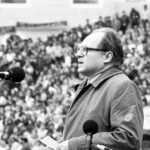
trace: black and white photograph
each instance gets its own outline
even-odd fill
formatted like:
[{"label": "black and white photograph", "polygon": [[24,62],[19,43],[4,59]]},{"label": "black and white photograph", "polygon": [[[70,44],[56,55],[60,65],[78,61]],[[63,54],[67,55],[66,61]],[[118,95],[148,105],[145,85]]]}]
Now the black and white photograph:
[{"label": "black and white photograph", "polygon": [[150,0],[0,0],[0,150],[150,150]]}]

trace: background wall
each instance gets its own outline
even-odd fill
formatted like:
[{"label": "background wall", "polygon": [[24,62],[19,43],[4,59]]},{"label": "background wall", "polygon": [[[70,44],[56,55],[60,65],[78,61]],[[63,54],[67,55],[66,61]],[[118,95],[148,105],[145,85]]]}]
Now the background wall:
[{"label": "background wall", "polygon": [[[110,15],[112,18],[117,11],[120,15],[124,9],[128,14],[130,11],[132,7],[133,9],[133,7],[142,12],[144,3],[145,4],[147,4],[149,9],[150,9],[150,0],[97,0],[99,1],[99,5],[93,6],[87,4],[86,6],[84,5],[73,5],[72,0],[26,0],[27,4],[26,5],[20,4],[0,4],[0,27],[7,26],[15,26],[17,22],[30,23],[36,24],[41,23],[48,23],[60,21],[67,21],[68,23],[68,28],[73,27],[80,25],[84,26],[86,18],[90,19],[90,23],[97,21],[100,15],[104,17]],[[30,31],[24,30],[18,30],[18,28],[16,33],[22,38],[25,39],[30,37],[34,40],[36,41],[39,36],[42,40],[46,40],[49,35],[53,34],[53,32],[49,30],[39,30],[35,32],[34,30],[28,30]],[[6,34],[0,34],[0,44],[4,44],[6,43],[6,39],[9,37],[10,33]]]},{"label": "background wall", "polygon": [[104,16],[108,15],[113,16],[115,12],[120,12],[125,9],[128,13],[130,11],[132,7],[139,9],[137,10],[142,10],[143,6],[143,4],[147,4],[150,10],[150,0],[99,0],[100,5],[95,7],[94,6],[88,7],[82,7],[76,6],[76,7],[72,5],[72,0],[28,0],[29,3],[25,6],[21,4],[16,6],[9,4],[9,7],[8,5],[0,4],[0,26],[15,25],[17,21],[31,23],[42,23],[56,21],[63,20],[67,20],[70,27],[71,26],[76,26],[80,24],[84,24],[85,23],[85,19],[88,18],[92,21],[90,22],[97,20],[99,16]]}]

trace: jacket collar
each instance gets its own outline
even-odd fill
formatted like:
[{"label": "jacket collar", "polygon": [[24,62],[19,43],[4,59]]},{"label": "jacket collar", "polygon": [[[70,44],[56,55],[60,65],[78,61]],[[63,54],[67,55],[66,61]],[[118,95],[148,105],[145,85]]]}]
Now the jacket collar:
[{"label": "jacket collar", "polygon": [[[102,82],[115,75],[123,73],[123,72],[119,67],[115,66],[112,66],[108,68],[104,71],[99,73],[98,74],[98,75],[94,81],[93,81],[89,83],[95,87],[95,88],[102,83]],[[74,85],[75,91],[77,88],[82,89],[84,87],[88,80],[89,79],[85,78],[81,81],[79,81],[75,84]]]},{"label": "jacket collar", "polygon": [[102,83],[102,82],[115,75],[123,73],[123,71],[118,67],[113,66],[109,68],[100,74],[98,76],[91,84],[95,87],[96,87]]}]

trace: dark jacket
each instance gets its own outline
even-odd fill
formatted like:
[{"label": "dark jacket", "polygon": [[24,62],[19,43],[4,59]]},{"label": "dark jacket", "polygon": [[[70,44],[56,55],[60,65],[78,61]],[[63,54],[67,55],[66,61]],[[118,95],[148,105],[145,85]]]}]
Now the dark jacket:
[{"label": "dark jacket", "polygon": [[85,144],[86,137],[83,131],[83,125],[86,120],[93,120],[97,122],[98,126],[98,133],[94,134],[92,139],[93,144],[98,144],[106,146],[114,150],[140,150],[141,145],[142,141],[143,129],[143,109],[141,97],[138,87],[118,68],[110,68],[99,76],[92,84],[85,86],[84,82],[79,85],[77,89],[76,94],[74,101],[71,106],[66,119],[63,136],[63,140],[69,140],[69,150],[74,150],[81,149]]}]

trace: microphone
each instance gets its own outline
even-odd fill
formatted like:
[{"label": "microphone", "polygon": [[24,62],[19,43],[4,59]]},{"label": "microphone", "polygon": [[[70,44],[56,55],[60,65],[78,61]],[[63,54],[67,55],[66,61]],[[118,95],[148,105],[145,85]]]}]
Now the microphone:
[{"label": "microphone", "polygon": [[93,134],[97,133],[98,129],[98,127],[97,123],[93,120],[87,120],[83,125],[83,130],[86,135],[87,133],[86,140],[85,149],[90,150],[91,150],[91,146],[92,142]]},{"label": "microphone", "polygon": [[23,69],[19,67],[14,67],[9,70],[5,72],[0,72],[0,78],[1,78],[5,80],[10,80],[14,82],[18,82],[22,81],[25,77],[25,73]]}]

